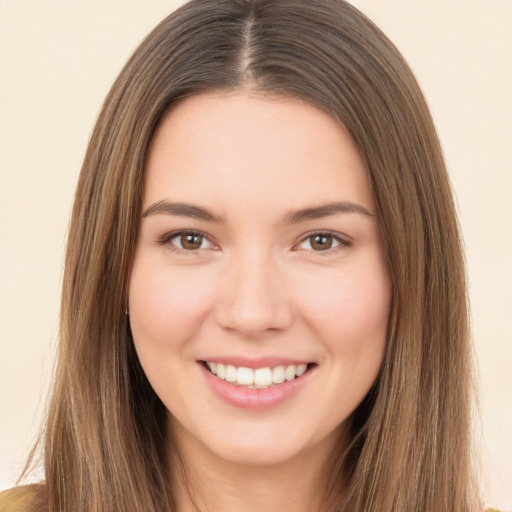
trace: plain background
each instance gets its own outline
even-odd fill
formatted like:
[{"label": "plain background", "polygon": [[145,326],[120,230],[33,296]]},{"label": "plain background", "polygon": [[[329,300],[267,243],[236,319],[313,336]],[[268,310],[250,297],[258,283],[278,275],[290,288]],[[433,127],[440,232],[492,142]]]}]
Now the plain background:
[{"label": "plain background", "polygon": [[[0,0],[0,416],[0,490],[13,485],[37,431],[51,377],[57,329],[62,265],[68,219],[77,178],[87,141],[105,94],[123,64],[146,33],[182,1],[159,0]],[[486,502],[506,510],[512,510],[512,246],[512,0],[352,0],[355,4],[381,27],[408,59],[429,101],[442,140],[459,207],[466,244],[473,313],[475,346],[481,384],[480,422],[476,421],[475,434],[481,448]]]}]

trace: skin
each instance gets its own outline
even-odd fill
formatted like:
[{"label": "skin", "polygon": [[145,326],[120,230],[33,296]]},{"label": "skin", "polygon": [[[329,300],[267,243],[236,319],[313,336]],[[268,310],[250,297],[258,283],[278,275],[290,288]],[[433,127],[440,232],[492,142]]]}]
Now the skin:
[{"label": "skin", "polygon": [[[234,93],[208,93],[186,99],[167,114],[156,131],[147,158],[143,215],[130,282],[129,297],[130,319],[136,350],[150,383],[169,411],[169,425],[189,472],[194,495],[206,510],[239,511],[262,510],[313,510],[325,482],[329,456],[346,441],[344,433],[346,421],[374,383],[384,356],[391,292],[374,200],[362,158],[345,132],[329,115],[299,100],[264,97],[244,90]],[[303,385],[290,398],[273,407],[255,410],[233,406],[220,398],[206,381],[203,361],[230,356],[293,358],[314,363]],[[212,221],[166,211],[155,211],[154,205],[162,201],[184,203],[206,209],[215,217]],[[290,218],[291,212],[339,202],[348,202],[350,211],[324,212],[316,218]],[[172,482],[180,492],[180,511],[193,510],[181,481]],[[183,245],[180,231],[191,230],[198,234],[196,246]],[[324,234],[323,244],[315,245],[311,234]]]}]

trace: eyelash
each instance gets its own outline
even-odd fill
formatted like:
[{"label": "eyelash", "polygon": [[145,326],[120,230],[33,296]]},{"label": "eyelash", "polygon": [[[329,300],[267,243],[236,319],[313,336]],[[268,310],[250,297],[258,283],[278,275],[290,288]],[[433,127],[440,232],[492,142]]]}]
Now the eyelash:
[{"label": "eyelash", "polygon": [[204,240],[207,240],[210,244],[214,244],[204,233],[198,231],[188,230],[182,230],[180,231],[176,231],[164,234],[163,236],[158,239],[158,244],[162,246],[166,246],[172,252],[183,254],[190,256],[199,254],[199,250],[189,250],[181,248],[170,242],[175,238],[182,237],[187,235],[200,237]]},{"label": "eyelash", "polygon": [[[171,252],[183,254],[188,256],[197,255],[200,251],[201,247],[195,250],[189,250],[181,248],[170,242],[175,238],[181,237],[189,235],[201,237],[202,239],[207,241],[211,244],[214,245],[207,235],[199,231],[187,230],[168,232],[158,239],[158,244],[162,246],[166,245]],[[312,239],[316,236],[330,237],[338,244],[333,247],[325,250],[320,250],[316,251],[312,249],[304,249],[323,256],[332,254],[351,246],[351,242],[337,233],[329,231],[315,231],[307,234],[301,238],[299,242],[294,245],[294,247],[298,247],[307,241]]]},{"label": "eyelash", "polygon": [[321,251],[315,251],[312,249],[305,249],[322,256],[326,256],[331,255],[349,247],[352,245],[352,242],[338,233],[329,231],[316,231],[308,233],[302,237],[300,241],[294,246],[296,247],[302,244],[308,240],[312,239],[316,236],[330,237],[338,244],[331,248]]}]

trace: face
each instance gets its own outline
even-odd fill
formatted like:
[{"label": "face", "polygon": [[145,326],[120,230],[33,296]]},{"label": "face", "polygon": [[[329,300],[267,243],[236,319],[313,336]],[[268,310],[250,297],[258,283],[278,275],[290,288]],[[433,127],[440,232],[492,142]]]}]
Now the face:
[{"label": "face", "polygon": [[320,450],[331,451],[346,421],[373,385],[383,360],[391,294],[374,201],[361,157],[343,129],[328,115],[304,102],[239,93],[202,94],[183,101],[166,116],[155,134],[147,157],[143,215],[129,287],[130,322],[137,354],[150,383],[169,411],[170,424],[183,451],[199,449],[217,458],[236,463],[276,464]]}]

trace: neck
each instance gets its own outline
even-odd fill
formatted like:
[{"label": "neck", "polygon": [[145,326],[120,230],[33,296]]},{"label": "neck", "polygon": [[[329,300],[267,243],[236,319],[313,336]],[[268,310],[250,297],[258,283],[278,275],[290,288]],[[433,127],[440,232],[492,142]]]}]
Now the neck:
[{"label": "neck", "polygon": [[235,463],[221,458],[196,441],[191,439],[188,433],[174,432],[174,440],[186,435],[186,443],[178,442],[180,448],[171,455],[172,485],[179,512],[277,512],[315,512],[321,510],[326,491],[328,475],[334,463],[333,450],[338,437],[335,433],[332,439],[324,440],[321,446],[317,446],[288,460],[272,464],[260,464],[256,465]]}]

